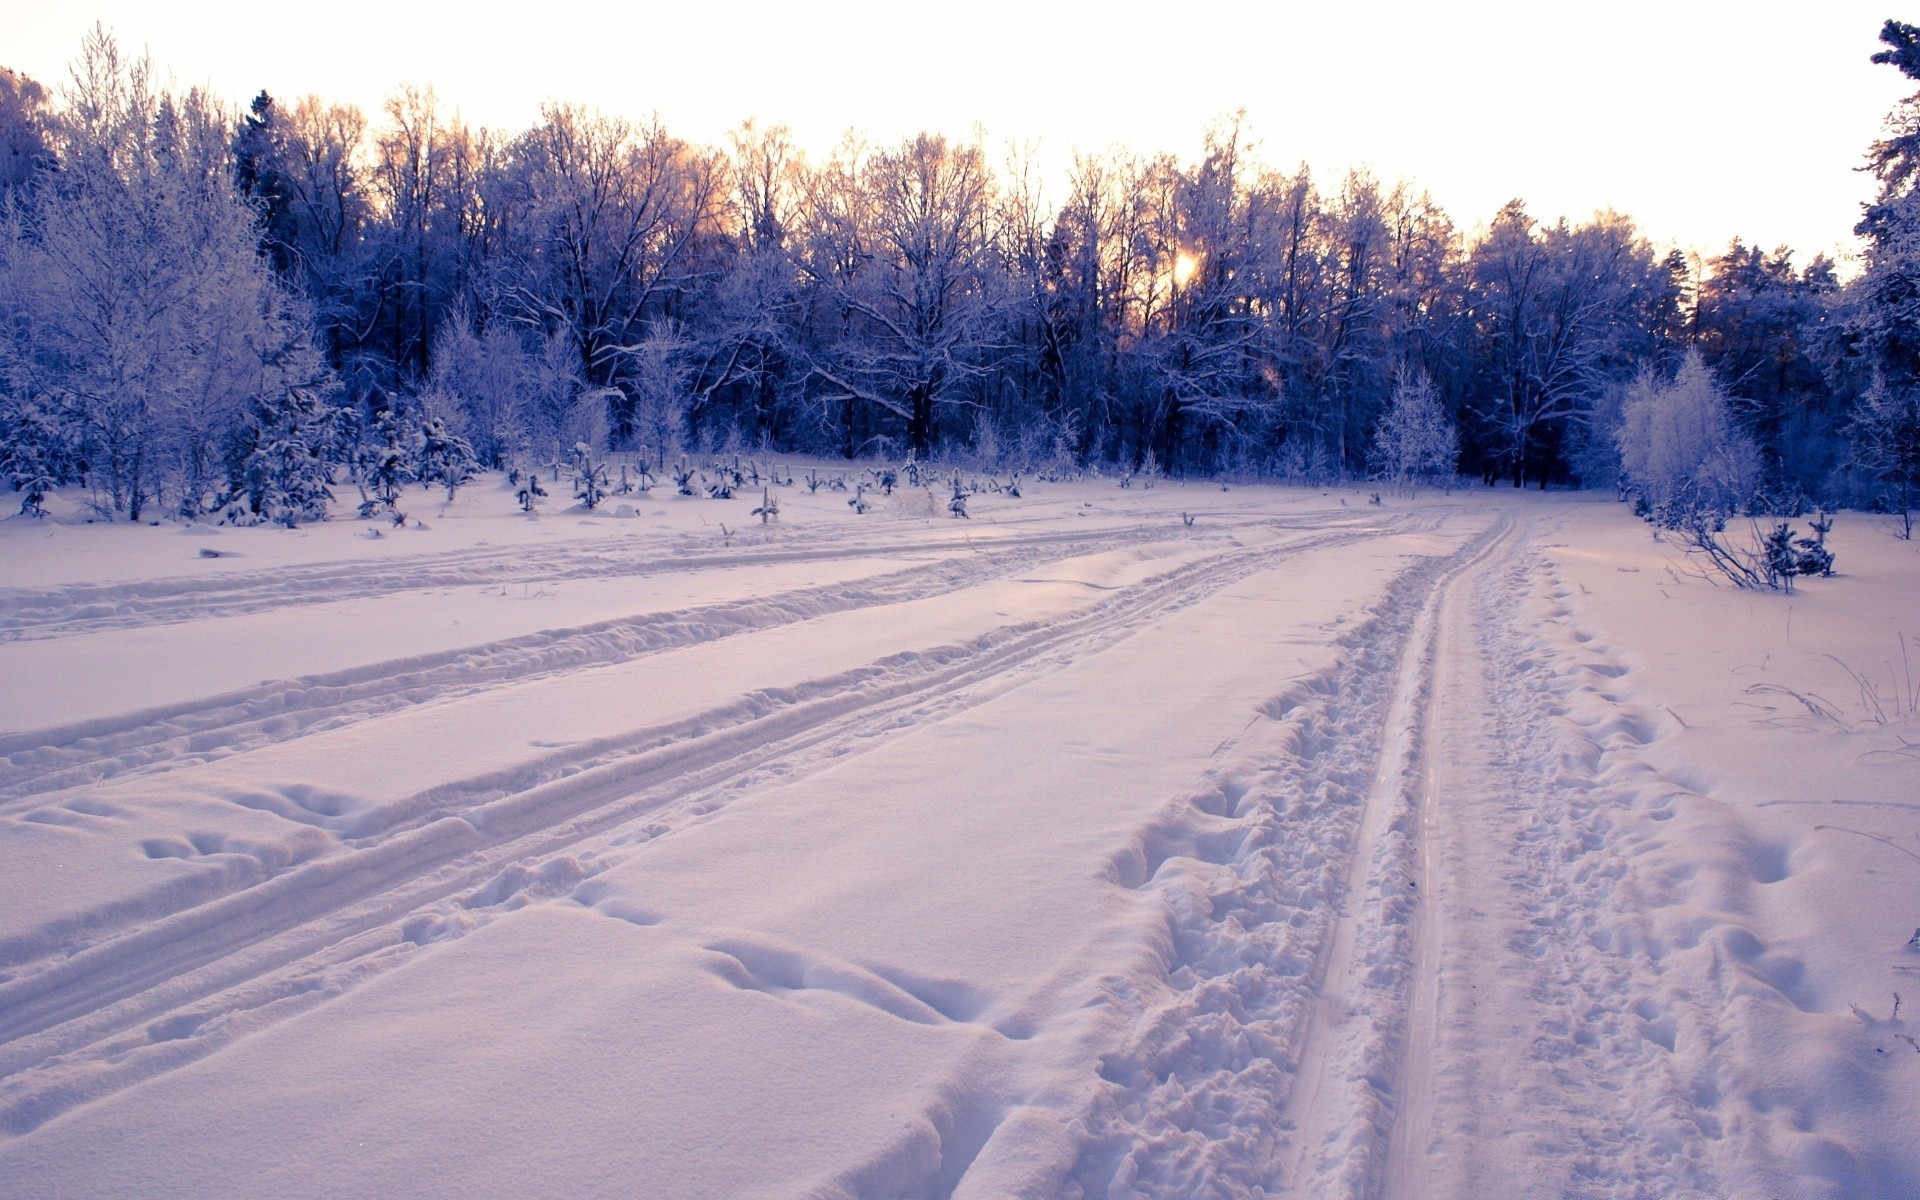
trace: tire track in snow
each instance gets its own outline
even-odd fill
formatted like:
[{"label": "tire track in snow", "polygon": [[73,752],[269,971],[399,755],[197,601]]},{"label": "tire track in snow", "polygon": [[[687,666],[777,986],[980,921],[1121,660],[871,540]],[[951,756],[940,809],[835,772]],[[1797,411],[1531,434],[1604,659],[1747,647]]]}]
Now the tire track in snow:
[{"label": "tire track in snow", "polygon": [[[460,932],[461,919],[448,920],[447,903],[476,895],[530,861],[561,862],[560,877],[581,879],[590,867],[564,864],[587,839],[649,837],[711,810],[714,791],[756,769],[793,760],[820,761],[901,727],[951,713],[1017,686],[1035,671],[1054,670],[1291,557],[1387,535],[1401,523],[1393,519],[1284,544],[1229,550],[1186,564],[1106,598],[1072,619],[1003,627],[964,644],[901,654],[800,687],[760,693],[699,717],[546,756],[511,773],[448,784],[424,795],[409,821],[338,854],[295,867],[256,885],[31,966],[0,986],[0,1129],[18,1135],[68,1108],[202,1056],[232,1036],[313,1002],[392,959],[398,946]],[[239,1002],[226,1008],[211,999],[230,992]],[[676,812],[703,792],[708,802]]]},{"label": "tire track in snow", "polygon": [[1104,536],[1022,541],[906,568],[861,583],[820,585],[772,595],[626,617],[293,679],[276,680],[243,690],[61,727],[0,735],[0,816],[45,803],[45,794],[146,770],[171,770],[369,719],[413,705],[513,685],[852,610],[894,604],[953,592],[1062,556],[1088,554],[1132,544],[1163,530],[1138,529]]},{"label": "tire track in snow", "polygon": [[[1389,1129],[1411,957],[1410,783],[1426,701],[1435,609],[1452,581],[1514,543],[1510,525],[1481,531],[1452,553],[1423,559],[1400,573],[1379,605],[1345,637],[1338,661],[1262,707],[1271,724],[1255,727],[1224,752],[1217,792],[1194,798],[1185,835],[1150,841],[1141,869],[1119,871],[1120,883],[1157,890],[1168,907],[1167,971],[1172,996],[1139,1013],[1127,1044],[1102,1062],[1103,1088],[1085,1122],[1088,1133],[1071,1181],[1087,1197],[1224,1197],[1325,1194],[1312,1186],[1339,1183],[1317,1155],[1325,1143],[1356,1146]],[[1294,1179],[1303,1139],[1314,1139],[1313,1185]],[[1353,1006],[1351,1030],[1329,1032],[1328,1000]],[[1323,1112],[1308,1094],[1322,1075],[1360,1089],[1320,1088]],[[1376,1179],[1382,1155],[1371,1154],[1360,1165],[1365,1179]],[[1351,962],[1359,980],[1342,980]]]}]

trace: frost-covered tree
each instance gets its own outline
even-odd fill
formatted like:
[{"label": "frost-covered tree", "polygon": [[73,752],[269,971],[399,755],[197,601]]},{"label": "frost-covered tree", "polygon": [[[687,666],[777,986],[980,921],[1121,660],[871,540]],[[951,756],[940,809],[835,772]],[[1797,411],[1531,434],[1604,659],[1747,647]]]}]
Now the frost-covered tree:
[{"label": "frost-covered tree", "polygon": [[97,30],[85,44],[54,129],[60,169],[40,174],[17,218],[0,224],[0,378],[16,381],[71,422],[72,440],[103,510],[137,520],[163,498],[186,517],[200,513],[226,482],[229,441],[248,421],[249,406],[260,397],[325,387],[324,371],[310,351],[309,320],[299,299],[283,289],[259,256],[256,213],[234,188],[228,154],[229,119],[216,103],[197,90],[178,97],[154,88],[148,63],[123,61],[111,37]]},{"label": "frost-covered tree", "polygon": [[249,521],[270,521],[292,528],[300,522],[325,520],[332,496],[328,460],[339,412],[312,389],[296,388],[254,398],[249,407],[248,422],[235,438],[229,476],[234,518]]},{"label": "frost-covered tree", "polygon": [[483,331],[476,330],[471,315],[460,310],[442,329],[434,350],[434,367],[427,390],[444,404],[449,421],[457,414],[457,423],[479,464],[493,468],[535,460],[554,460],[576,435],[572,432],[573,415],[582,387],[574,350],[564,336],[530,334],[498,317]]},{"label": "frost-covered tree", "polygon": [[633,436],[632,372],[649,328],[704,277],[701,241],[714,233],[723,176],[721,157],[678,140],[657,124],[640,127],[569,105],[546,107],[541,124],[513,143],[508,160],[509,200],[518,237],[508,245],[501,277],[503,309],[530,329],[565,338],[578,358],[580,378],[607,403],[611,437],[622,445]]},{"label": "frost-covered tree", "polygon": [[1873,480],[1880,503],[1900,516],[1900,535],[1912,538],[1914,511],[1920,507],[1920,384],[1894,385],[1880,378],[1860,397],[1853,414],[1852,429],[1856,460]]},{"label": "frost-covered tree", "polygon": [[1403,368],[1397,375],[1392,397],[1376,428],[1374,448],[1375,467],[1379,474],[1397,487],[1411,491],[1419,480],[1451,481],[1458,459],[1458,438],[1430,378],[1416,369]]},{"label": "frost-covered tree", "polygon": [[912,450],[924,455],[932,445],[939,415],[963,401],[990,361],[988,351],[999,340],[994,246],[988,235],[991,181],[981,148],[924,135],[857,161],[837,161],[813,177],[807,202],[809,237],[800,261],[805,278],[816,294],[817,316],[832,332],[811,362],[814,376],[826,385],[820,401],[864,408],[863,417],[887,416]]},{"label": "frost-covered tree", "polygon": [[42,84],[0,66],[0,203],[11,191],[23,187],[41,171],[54,166],[55,160],[49,142],[51,119],[48,94]]},{"label": "frost-covered tree", "polygon": [[1610,380],[1626,373],[1645,342],[1673,281],[1626,219],[1607,213],[1586,226],[1539,226],[1516,199],[1501,210],[1486,238],[1473,251],[1469,274],[1474,364],[1480,377],[1477,430],[1488,452],[1481,471],[1489,483],[1502,472],[1517,486],[1533,479],[1543,486],[1562,459],[1566,435]]},{"label": "frost-covered tree", "polygon": [[420,481],[440,484],[447,489],[447,501],[453,501],[458,487],[472,478],[479,465],[470,443],[450,428],[443,417],[429,414],[415,436],[415,475]]},{"label": "frost-covered tree", "polygon": [[1628,390],[1618,441],[1626,481],[1649,517],[1662,525],[1677,525],[1703,513],[1722,518],[1749,503],[1759,475],[1758,454],[1751,440],[1736,427],[1729,414],[1727,398],[1697,352],[1689,350],[1673,380],[1665,381],[1648,368]]},{"label": "frost-covered tree", "polygon": [[65,430],[50,406],[22,390],[12,396],[0,390],[0,474],[22,498],[19,511],[30,516],[45,516],[44,500],[72,469]]},{"label": "frost-covered tree", "polygon": [[631,364],[632,391],[632,439],[642,451],[651,450],[660,468],[664,469],[668,456],[681,450],[685,435],[685,420],[691,400],[690,387],[689,342],[672,323],[663,321],[654,326],[640,344]]},{"label": "frost-covered tree", "polygon": [[[1864,298],[1856,325],[1871,367],[1872,381],[1860,397],[1852,416],[1856,461],[1869,474],[1882,502],[1902,513],[1902,530],[1911,536],[1911,514],[1920,496],[1920,92],[1904,100],[1889,118],[1889,135],[1873,146],[1868,161],[1882,184],[1878,200],[1868,207],[1857,231],[1868,238],[1867,264],[1858,286]],[[1920,80],[1920,27],[1888,20],[1879,37],[1888,48],[1874,55],[1873,62],[1893,65],[1909,79]]]}]

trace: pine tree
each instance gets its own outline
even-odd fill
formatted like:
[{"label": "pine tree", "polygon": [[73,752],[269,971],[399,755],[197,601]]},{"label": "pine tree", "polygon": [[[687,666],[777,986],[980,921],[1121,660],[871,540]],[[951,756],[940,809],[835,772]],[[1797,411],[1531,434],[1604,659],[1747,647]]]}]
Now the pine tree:
[{"label": "pine tree", "polygon": [[391,515],[397,524],[405,518],[396,506],[404,485],[418,478],[414,457],[410,451],[411,431],[407,429],[403,417],[393,409],[387,409],[375,422],[372,441],[359,452],[362,499],[358,512],[363,519],[382,511]]},{"label": "pine tree", "polygon": [[245,504],[233,510],[234,517],[244,520],[272,521],[293,529],[300,521],[325,521],[332,498],[326,453],[333,440],[334,411],[310,388],[293,388],[277,396],[256,398],[250,406],[248,427],[237,444],[231,482],[235,500]]},{"label": "pine tree", "polygon": [[[1869,163],[1881,182],[1881,193],[1856,230],[1868,239],[1867,265],[1859,283],[1864,299],[1857,329],[1871,365],[1873,381],[1857,400],[1852,423],[1857,463],[1876,481],[1882,503],[1901,514],[1903,535],[1912,537],[1912,513],[1920,497],[1920,92],[1904,100],[1888,121],[1893,133],[1870,148]],[[1879,37],[1888,48],[1874,55],[1872,62],[1895,66],[1907,79],[1920,80],[1920,27],[1888,19]]]},{"label": "pine tree", "polygon": [[0,473],[4,473],[11,487],[22,494],[21,513],[38,518],[45,515],[44,500],[59,483],[67,468],[67,454],[63,429],[46,405],[20,395],[19,397],[0,397]]},{"label": "pine tree", "polygon": [[471,479],[478,469],[477,459],[467,439],[451,432],[440,417],[429,417],[418,433],[415,469],[417,478],[446,486],[449,503],[454,499],[457,487]]}]

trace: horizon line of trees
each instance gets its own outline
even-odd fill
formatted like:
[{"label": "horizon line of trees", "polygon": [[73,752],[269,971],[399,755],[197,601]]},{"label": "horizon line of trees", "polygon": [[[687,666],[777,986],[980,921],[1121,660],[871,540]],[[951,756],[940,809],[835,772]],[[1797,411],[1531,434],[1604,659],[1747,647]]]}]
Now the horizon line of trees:
[{"label": "horizon line of trees", "polygon": [[[1912,507],[1920,484],[1920,199],[1920,102],[1905,101],[1868,155],[1883,192],[1862,218],[1867,268],[1843,285],[1830,261],[1741,243],[1705,260],[1656,251],[1622,214],[1543,224],[1515,199],[1469,237],[1423,191],[1356,172],[1330,182],[1256,162],[1238,117],[1209,131],[1197,161],[1119,152],[1078,158],[1061,204],[1045,208],[1023,163],[995,172],[982,146],[925,134],[888,147],[848,142],[811,163],[781,128],[745,123],[723,148],[688,144],[661,128],[559,103],[513,137],[462,124],[429,89],[400,88],[379,121],[314,96],[286,105],[262,91],[241,114],[201,91],[169,92],[97,28],[58,94],[0,67],[0,466],[31,509],[50,487],[83,481],[111,513],[296,520],[322,513],[329,485],[440,436],[460,437],[485,467],[547,465],[577,446],[658,456],[738,445],[831,455],[968,453],[1011,462],[1324,479],[1403,470],[1399,429],[1456,455],[1459,470],[1490,482],[1635,487],[1622,451],[1635,398],[1697,361],[1682,390],[1711,386],[1751,456],[1742,503],[1795,510],[1814,502]],[[1920,80],[1914,27],[1888,21],[1876,60]]]}]

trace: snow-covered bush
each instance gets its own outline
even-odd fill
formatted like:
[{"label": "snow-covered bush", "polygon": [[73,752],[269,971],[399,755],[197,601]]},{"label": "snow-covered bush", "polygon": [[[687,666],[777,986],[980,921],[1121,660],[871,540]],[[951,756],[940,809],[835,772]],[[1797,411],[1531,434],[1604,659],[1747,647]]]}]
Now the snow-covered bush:
[{"label": "snow-covered bush", "polygon": [[66,470],[67,448],[63,428],[46,406],[24,397],[10,398],[0,395],[0,471],[14,490],[23,494],[19,512],[34,517],[45,516],[44,503],[47,496],[60,482]]},{"label": "snow-covered bush", "polygon": [[1824,542],[1832,526],[1831,518],[1819,513],[1811,523],[1813,537],[1795,536],[1788,522],[1775,522],[1764,530],[1755,523],[1748,538],[1740,541],[1725,531],[1724,523],[1705,509],[1697,508],[1686,514],[1676,528],[1682,533],[1687,553],[1705,560],[1708,571],[1740,587],[1791,592],[1796,576],[1831,575],[1834,557]]},{"label": "snow-covered bush", "polygon": [[334,438],[337,412],[311,390],[295,389],[279,395],[255,397],[248,420],[233,449],[227,519],[241,524],[268,520],[292,528],[299,522],[325,520],[332,497],[326,454]]},{"label": "snow-covered bush", "polygon": [[362,499],[357,511],[360,517],[369,518],[382,511],[392,516],[397,525],[405,519],[397,506],[403,487],[417,478],[415,457],[411,445],[412,431],[401,414],[391,408],[377,418],[370,441],[356,453]]},{"label": "snow-covered bush", "polygon": [[597,460],[591,446],[585,440],[576,443],[568,455],[574,472],[575,496],[586,509],[593,510],[608,495],[609,479],[604,461]]},{"label": "snow-covered bush", "polygon": [[1877,378],[1860,398],[1853,413],[1852,428],[1856,461],[1874,483],[1878,505],[1900,517],[1899,533],[1903,538],[1912,539],[1914,510],[1920,506],[1920,387],[1897,387]]},{"label": "snow-covered bush", "polygon": [[1403,367],[1397,376],[1391,399],[1376,428],[1373,456],[1376,473],[1399,489],[1410,493],[1420,480],[1441,482],[1453,478],[1459,455],[1457,434],[1429,377],[1423,372]]},{"label": "snow-covered bush", "polygon": [[1648,370],[1628,389],[1618,440],[1623,471],[1639,512],[1658,525],[1673,528],[1719,523],[1748,504],[1759,477],[1759,458],[1752,441],[1732,423],[1725,395],[1696,351],[1689,350],[1673,381],[1667,383]]},{"label": "snow-covered bush", "polygon": [[475,453],[467,439],[451,431],[442,417],[430,416],[422,425],[415,438],[416,446],[415,474],[418,479],[446,486],[448,502],[453,500],[458,487],[473,477],[479,466]]}]

